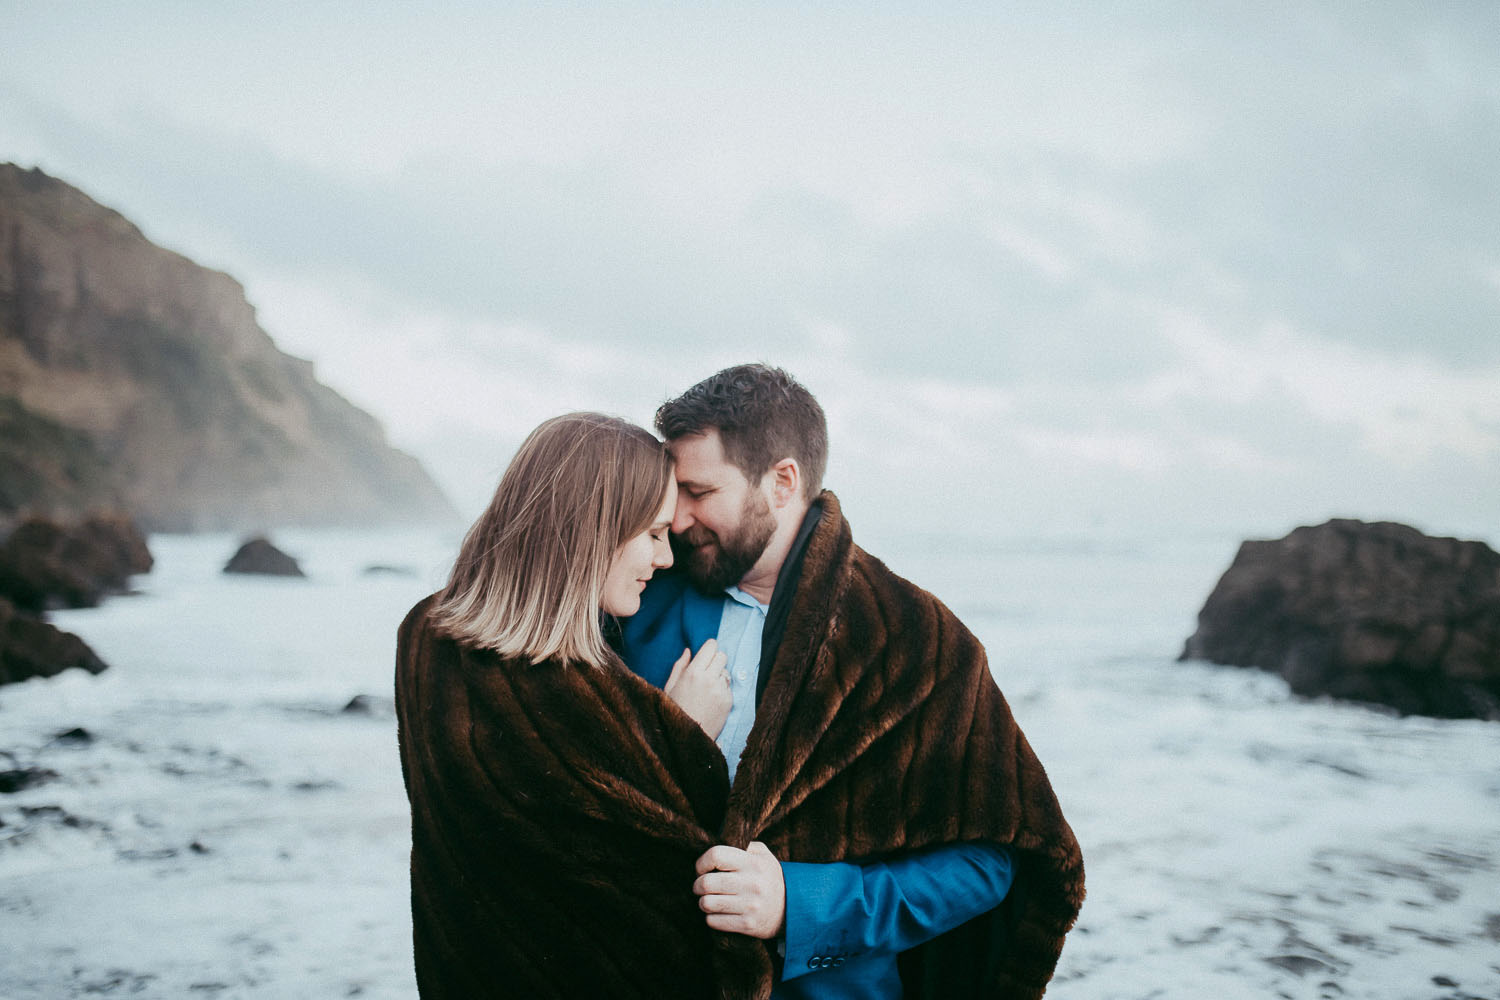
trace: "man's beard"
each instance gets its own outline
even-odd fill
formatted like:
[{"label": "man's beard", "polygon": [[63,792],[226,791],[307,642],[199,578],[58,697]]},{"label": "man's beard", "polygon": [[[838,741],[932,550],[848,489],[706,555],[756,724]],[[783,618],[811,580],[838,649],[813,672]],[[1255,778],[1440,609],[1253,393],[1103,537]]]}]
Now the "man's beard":
[{"label": "man's beard", "polygon": [[776,523],[765,496],[753,491],[747,496],[738,524],[732,533],[721,536],[700,524],[695,524],[683,534],[672,536],[674,554],[696,587],[707,594],[718,594],[728,587],[739,583],[764,552],[776,529]]}]

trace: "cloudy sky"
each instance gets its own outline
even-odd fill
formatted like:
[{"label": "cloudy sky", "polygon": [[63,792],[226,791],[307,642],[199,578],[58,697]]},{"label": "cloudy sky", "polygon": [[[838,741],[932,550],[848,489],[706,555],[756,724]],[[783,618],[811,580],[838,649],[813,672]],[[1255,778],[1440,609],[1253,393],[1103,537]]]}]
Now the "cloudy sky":
[{"label": "cloudy sky", "polygon": [[1496,536],[1500,516],[1500,6],[1483,3],[1344,5],[1347,14],[1295,5],[1144,4],[1102,17],[1091,5],[825,5],[504,6],[503,12],[395,4],[0,3],[0,159],[43,167],[125,213],[156,241],[236,276],[282,349],[314,360],[321,378],[382,419],[393,442],[420,456],[466,512],[478,510],[518,438],[544,417],[569,408],[606,409],[646,422],[660,400],[730,362],[761,359],[789,367],[825,402],[834,439],[829,482],[863,518],[930,528],[982,520],[1029,531],[1188,523],[1263,534],[1337,515],[1400,519],[1437,532]]}]

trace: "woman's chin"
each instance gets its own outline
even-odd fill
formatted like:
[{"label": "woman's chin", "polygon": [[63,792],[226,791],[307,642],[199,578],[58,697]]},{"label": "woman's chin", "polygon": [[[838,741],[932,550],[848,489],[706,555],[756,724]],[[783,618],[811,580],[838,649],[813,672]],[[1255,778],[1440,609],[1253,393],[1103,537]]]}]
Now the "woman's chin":
[{"label": "woman's chin", "polygon": [[637,595],[625,600],[610,603],[601,607],[604,612],[617,618],[624,618],[633,616],[640,608],[640,597]]}]

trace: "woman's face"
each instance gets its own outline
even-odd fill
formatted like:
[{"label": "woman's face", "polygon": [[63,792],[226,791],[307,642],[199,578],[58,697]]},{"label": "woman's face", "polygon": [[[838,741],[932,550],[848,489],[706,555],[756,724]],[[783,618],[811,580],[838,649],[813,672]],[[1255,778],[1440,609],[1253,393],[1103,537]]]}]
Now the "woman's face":
[{"label": "woman's face", "polygon": [[639,609],[641,593],[656,569],[671,567],[673,558],[668,538],[669,529],[675,513],[677,493],[675,485],[668,490],[657,516],[646,530],[622,543],[613,556],[604,583],[601,601],[601,610],[618,617],[629,617]]}]

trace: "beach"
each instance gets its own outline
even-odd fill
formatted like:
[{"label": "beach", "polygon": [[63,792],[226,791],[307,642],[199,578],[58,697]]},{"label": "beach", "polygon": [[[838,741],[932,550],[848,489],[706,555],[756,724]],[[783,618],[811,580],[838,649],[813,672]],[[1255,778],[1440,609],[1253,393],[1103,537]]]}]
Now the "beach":
[{"label": "beach", "polygon": [[[1409,717],[1365,707],[1293,698],[1279,679],[1257,671],[1175,661],[1199,607],[1239,542],[1225,533],[1151,535],[858,534],[855,539],[947,602],[985,643],[993,672],[1048,773],[1084,850],[1089,894],[1048,996],[1095,999],[1156,997],[1443,998],[1500,996],[1500,725]],[[97,995],[414,998],[406,864],[409,836],[391,700],[395,627],[410,606],[442,583],[457,532],[287,532],[275,539],[309,574],[306,580],[226,576],[218,572],[238,543],[232,535],[153,536],[154,572],[135,579],[137,593],[51,619],[86,639],[112,668],[0,688],[0,768],[33,768],[43,780],[0,798],[0,998],[19,1000]]]}]

